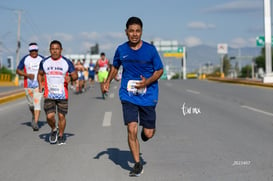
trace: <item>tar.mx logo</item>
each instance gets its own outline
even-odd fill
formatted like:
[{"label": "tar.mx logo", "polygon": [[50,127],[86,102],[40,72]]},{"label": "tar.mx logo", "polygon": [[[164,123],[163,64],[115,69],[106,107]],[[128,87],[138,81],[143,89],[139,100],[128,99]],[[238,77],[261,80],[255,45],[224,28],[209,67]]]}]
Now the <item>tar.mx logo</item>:
[{"label": "tar.mx logo", "polygon": [[186,103],[183,103],[183,105],[181,107],[182,112],[184,116],[194,114],[196,115],[201,114],[201,111],[199,107],[195,107],[187,106]]}]

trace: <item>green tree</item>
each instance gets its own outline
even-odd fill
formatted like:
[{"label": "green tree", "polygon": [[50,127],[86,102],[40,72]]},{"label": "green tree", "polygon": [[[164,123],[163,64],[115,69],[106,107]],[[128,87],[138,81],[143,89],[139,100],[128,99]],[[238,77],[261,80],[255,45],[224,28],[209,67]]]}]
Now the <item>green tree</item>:
[{"label": "green tree", "polygon": [[231,67],[230,59],[229,59],[227,55],[225,55],[223,61],[223,72],[225,75],[226,76],[227,76]]},{"label": "green tree", "polygon": [[16,74],[15,74],[9,69],[4,66],[0,69],[0,75],[3,74],[7,74],[11,76],[11,80],[13,80]]},{"label": "green tree", "polygon": [[[255,58],[254,59],[255,63],[257,68],[263,68],[264,71],[265,69],[265,49],[264,46],[261,50],[261,52],[260,56],[259,56]],[[273,68],[273,55],[272,53],[272,59],[271,57],[272,61],[272,70]],[[273,49],[271,49],[271,53],[272,51]]]},{"label": "green tree", "polygon": [[242,68],[241,75],[240,77],[245,78],[250,78],[251,76],[252,69],[251,65],[246,65],[246,66]]}]

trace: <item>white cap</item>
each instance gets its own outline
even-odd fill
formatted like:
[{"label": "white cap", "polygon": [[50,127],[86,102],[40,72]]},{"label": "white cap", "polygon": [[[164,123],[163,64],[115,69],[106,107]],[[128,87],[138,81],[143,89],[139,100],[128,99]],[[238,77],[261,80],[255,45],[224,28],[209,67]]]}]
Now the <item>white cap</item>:
[{"label": "white cap", "polygon": [[32,50],[38,51],[38,45],[30,45],[29,47],[29,51],[34,51]]}]

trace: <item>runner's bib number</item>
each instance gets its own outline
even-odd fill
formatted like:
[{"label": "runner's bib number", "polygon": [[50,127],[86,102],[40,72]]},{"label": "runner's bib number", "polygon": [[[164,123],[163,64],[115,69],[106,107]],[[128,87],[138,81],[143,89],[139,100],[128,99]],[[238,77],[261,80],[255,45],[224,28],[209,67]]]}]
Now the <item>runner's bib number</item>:
[{"label": "runner's bib number", "polygon": [[99,70],[100,72],[104,72],[107,71],[107,66],[103,67],[100,67]]},{"label": "runner's bib number", "polygon": [[39,62],[32,62],[28,65],[30,66],[30,70],[35,71],[37,71],[39,68]]},{"label": "runner's bib number", "polygon": [[62,94],[62,89],[63,91],[62,86],[63,85],[53,84],[51,86],[50,84],[49,91],[51,94]]},{"label": "runner's bib number", "polygon": [[147,89],[146,87],[144,88],[139,89],[135,88],[136,84],[137,83],[141,81],[139,80],[129,80],[127,86],[127,90],[130,96],[131,95],[144,95],[146,93]]}]

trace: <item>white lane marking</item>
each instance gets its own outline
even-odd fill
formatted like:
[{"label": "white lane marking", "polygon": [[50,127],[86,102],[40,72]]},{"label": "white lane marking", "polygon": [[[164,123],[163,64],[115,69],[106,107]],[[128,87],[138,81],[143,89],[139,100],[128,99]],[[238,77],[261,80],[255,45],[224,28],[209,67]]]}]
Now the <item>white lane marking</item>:
[{"label": "white lane marking", "polygon": [[185,91],[195,94],[200,94],[200,92],[188,89]]},{"label": "white lane marking", "polygon": [[102,124],[103,127],[106,127],[111,126],[111,122],[112,112],[105,112],[104,117]]},{"label": "white lane marking", "polygon": [[8,109],[12,109],[11,108],[13,109],[17,106],[24,104],[26,104],[26,101],[24,100],[21,101],[16,103],[9,103],[11,104],[4,103],[7,105],[3,105],[3,108],[1,105],[0,110],[0,112],[4,111]]},{"label": "white lane marking", "polygon": [[243,108],[244,108],[257,112],[270,116],[273,116],[273,113],[267,112],[259,109],[244,105],[240,106]]}]

